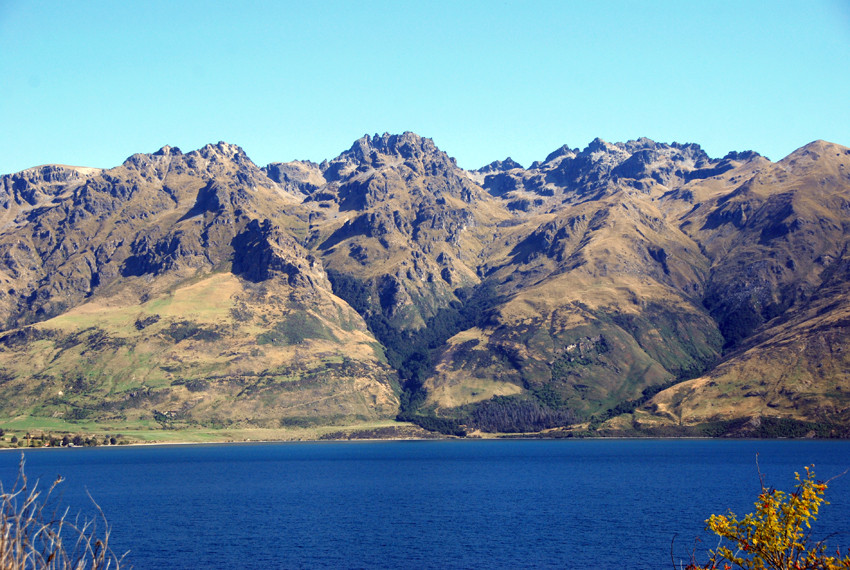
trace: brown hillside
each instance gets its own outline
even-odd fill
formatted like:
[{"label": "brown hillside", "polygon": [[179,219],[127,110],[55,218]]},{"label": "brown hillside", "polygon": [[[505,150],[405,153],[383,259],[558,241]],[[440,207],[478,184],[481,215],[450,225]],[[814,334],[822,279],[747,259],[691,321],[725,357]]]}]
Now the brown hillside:
[{"label": "brown hillside", "polygon": [[318,164],[302,160],[257,167],[238,146],[220,142],[186,154],[175,148],[134,155],[112,170],[46,166],[0,177],[0,374],[0,417],[31,416],[81,422],[135,422],[140,425],[329,425],[400,416],[442,431],[536,431],[577,424],[633,430],[638,426],[681,427],[759,415],[847,425],[848,231],[850,227],[850,149],[819,140],[774,163],[749,150],[712,159],[696,144],[662,144],[643,138],[620,144],[594,139],[584,150],[564,146],[526,168],[507,158],[469,173],[428,139],[408,133],[364,136],[337,157]]}]

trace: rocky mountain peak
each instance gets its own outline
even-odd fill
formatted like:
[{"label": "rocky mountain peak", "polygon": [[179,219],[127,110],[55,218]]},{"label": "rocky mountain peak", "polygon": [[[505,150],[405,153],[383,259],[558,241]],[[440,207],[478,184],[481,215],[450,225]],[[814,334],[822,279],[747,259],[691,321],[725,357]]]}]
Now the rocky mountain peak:
[{"label": "rocky mountain peak", "polygon": [[2,178],[12,181],[14,186],[18,188],[34,185],[49,185],[64,184],[85,179],[87,175],[79,170],[72,167],[67,167],[59,165],[43,165],[5,176]]},{"label": "rocky mountain peak", "polygon": [[172,155],[178,156],[182,155],[181,150],[177,147],[172,147],[168,145],[165,145],[157,151],[152,154],[155,156],[174,156]]},{"label": "rocky mountain peak", "polygon": [[555,161],[557,159],[568,156],[573,157],[579,152],[578,149],[573,149],[565,144],[560,147],[554,151],[549,154],[543,162],[548,163]]},{"label": "rocky mountain peak", "polygon": [[208,144],[197,151],[200,156],[211,161],[215,161],[223,159],[227,160],[231,160],[235,162],[250,161],[243,149],[237,145],[221,141],[215,144]]},{"label": "rocky mountain peak", "polygon": [[490,194],[506,198],[509,209],[538,212],[550,210],[553,202],[580,201],[616,192],[626,188],[656,195],[679,188],[693,180],[717,176],[736,166],[729,160],[711,159],[698,144],[658,143],[646,137],[625,142],[610,143],[600,138],[593,139],[582,151],[565,145],[549,154],[544,162],[534,162],[529,169],[499,170],[499,162],[491,164],[487,173],[484,169],[470,172],[469,177],[481,184]]},{"label": "rocky mountain peak", "polygon": [[524,167],[510,157],[505,158],[507,159],[501,161],[497,160],[473,172],[476,172],[482,174],[487,174],[497,172],[502,172],[515,169],[523,169]]},{"label": "rocky mountain peak", "polygon": [[100,169],[68,166],[62,165],[43,165],[0,177],[0,206],[8,209],[13,202],[20,205],[27,204],[33,206],[48,198],[59,194],[68,188],[82,184],[85,180],[101,171]]},{"label": "rocky mountain peak", "polygon": [[175,157],[181,157],[183,156],[179,149],[174,149],[166,146],[153,153],[136,153],[127,158],[122,164],[126,169],[138,171],[144,178],[161,177]]},{"label": "rocky mountain peak", "polygon": [[750,150],[744,151],[731,151],[724,156],[722,160],[733,160],[743,162],[754,160],[759,158],[763,158],[762,155],[757,152]]},{"label": "rocky mountain peak", "polygon": [[582,152],[583,154],[604,153],[615,153],[621,150],[616,144],[609,143],[598,137],[592,140]]},{"label": "rocky mountain peak", "polygon": [[323,162],[320,167],[325,178],[329,182],[343,179],[359,173],[386,168],[398,168],[404,166],[410,171],[426,175],[444,174],[452,170],[458,170],[455,160],[439,149],[431,139],[423,137],[411,132],[406,132],[400,135],[383,134],[371,136],[365,135],[356,141],[351,148],[329,162]]},{"label": "rocky mountain peak", "polygon": [[[710,160],[709,156],[698,143],[680,143],[674,142],[664,146],[676,149],[689,156],[706,160]],[[662,143],[656,143],[657,145]]]},{"label": "rocky mountain peak", "polygon": [[638,138],[627,142],[626,145],[627,148],[655,148],[660,144],[647,137],[640,137]]},{"label": "rocky mountain peak", "polygon": [[849,148],[822,140],[816,140],[796,150],[780,161],[776,164],[785,165],[795,164],[803,162],[816,162],[822,158],[831,158],[836,157],[843,161],[850,153]]},{"label": "rocky mountain peak", "polygon": [[11,175],[14,178],[26,180],[32,183],[66,183],[84,179],[93,174],[99,173],[101,169],[93,168],[68,166],[64,165],[50,164],[27,169],[21,172]]},{"label": "rocky mountain peak", "polygon": [[241,147],[225,142],[220,142],[216,144],[209,144],[198,150],[184,155],[180,163],[185,165],[187,169],[201,175],[205,178],[228,178],[240,194],[249,189],[253,191],[259,188],[263,188],[285,196],[289,200],[301,201],[304,192],[295,185],[283,184],[269,177],[270,171],[268,167],[261,169],[250,159]]},{"label": "rocky mountain peak", "polygon": [[421,160],[426,157],[435,157],[442,154],[446,161],[455,162],[437,148],[432,139],[423,137],[411,132],[406,132],[400,135],[385,133],[381,135],[377,134],[373,136],[365,135],[353,143],[352,147],[335,160],[353,161],[360,164],[378,168],[395,159],[410,160]]}]

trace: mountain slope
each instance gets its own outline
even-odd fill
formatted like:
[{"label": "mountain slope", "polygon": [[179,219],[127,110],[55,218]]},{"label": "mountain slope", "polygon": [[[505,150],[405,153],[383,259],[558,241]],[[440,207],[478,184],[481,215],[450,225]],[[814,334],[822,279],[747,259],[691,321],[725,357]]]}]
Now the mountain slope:
[{"label": "mountain slope", "polygon": [[[613,145],[596,140],[584,152],[562,148],[526,171],[506,160],[510,169],[484,178],[484,186],[510,202],[534,192],[532,207],[519,209],[533,230],[515,221],[502,253],[487,252],[491,267],[484,273],[514,291],[512,300],[491,315],[489,323],[450,339],[434,375],[427,383],[430,404],[444,410],[509,394],[534,394],[538,401],[541,386],[547,388],[543,399],[579,412],[596,413],[641,399],[666,385],[708,370],[721,358],[721,344],[731,351],[762,323],[779,315],[794,319],[826,271],[846,249],[848,178],[847,149],[818,140],[775,165],[754,153],[731,153],[719,161],[707,158],[695,145],[662,145],[644,139]],[[842,398],[832,398],[836,386],[846,385],[843,376],[827,373],[823,390],[815,388],[817,407],[835,409],[844,423]],[[797,327],[793,336],[804,346],[822,341],[817,328]],[[772,344],[755,347],[764,368],[782,361],[771,356]],[[783,412],[788,417],[811,417],[810,413],[789,404]],[[821,351],[805,349],[804,365],[816,365]],[[740,210],[754,212],[743,220],[727,212],[746,199]],[[801,386],[777,381],[778,389],[799,395]],[[749,414],[747,407],[732,407],[724,417]],[[713,399],[708,395],[693,399],[704,406]],[[783,378],[789,363],[776,366]],[[839,327],[834,343],[843,338]],[[839,361],[827,369],[841,369]],[[779,332],[768,329],[768,339]]]},{"label": "mountain slope", "polygon": [[221,142],[186,154],[168,146],[153,154],[138,154],[110,170],[47,166],[0,177],[0,317],[0,417],[27,416],[174,426],[252,426],[325,425],[401,417],[441,431],[533,431],[587,424],[609,430],[683,429],[763,415],[845,426],[848,422],[847,331],[850,206],[850,149],[817,140],[776,163],[749,151],[712,159],[696,144],[592,141],[584,150],[564,146],[526,169],[509,158],[468,173],[427,138],[408,133],[364,136],[333,160],[254,165],[239,147]]},{"label": "mountain slope", "polygon": [[846,425],[850,409],[846,351],[850,348],[847,320],[850,303],[848,284],[848,214],[850,210],[850,149],[816,140],[775,164],[762,166],[733,191],[702,204],[686,217],[686,224],[714,259],[705,304],[715,315],[731,349],[725,360],[705,376],[661,392],[634,416],[646,425],[674,424],[687,425],[761,415]]},{"label": "mountain slope", "polygon": [[[582,152],[565,147],[525,171],[509,161],[488,166],[489,172],[508,165],[510,170],[484,176],[484,187],[505,199],[517,214],[485,254],[484,276],[508,301],[491,313],[489,321],[450,340],[432,379],[428,379],[429,402],[440,410],[484,401],[495,395],[539,393],[544,387],[548,403],[586,415],[640,396],[644,390],[670,383],[678,377],[699,372],[719,356],[721,341],[717,327],[701,305],[702,289],[710,266],[697,244],[668,219],[653,200],[679,184],[688,177],[680,170],[708,160],[696,146],[668,146],[643,139],[614,146],[598,139]],[[664,162],[664,172],[679,168],[678,175],[643,181],[645,171],[634,167],[636,155],[648,163]],[[511,206],[524,199],[522,209]]]},{"label": "mountain slope", "polygon": [[38,324],[10,331],[0,339],[5,390],[18,395],[3,402],[4,415],[28,414],[74,418],[180,421],[190,424],[221,425],[238,422],[272,427],[293,422],[333,423],[341,419],[393,417],[398,405],[395,375],[383,362],[382,352],[360,316],[333,294],[322,264],[292,237],[304,232],[306,224],[288,212],[300,199],[270,179],[236,147],[221,142],[186,155],[167,147],[152,155],[134,155],[118,168],[96,173],[51,196],[31,210],[21,210],[0,238],[9,282],[6,319],[13,327],[33,322]]}]

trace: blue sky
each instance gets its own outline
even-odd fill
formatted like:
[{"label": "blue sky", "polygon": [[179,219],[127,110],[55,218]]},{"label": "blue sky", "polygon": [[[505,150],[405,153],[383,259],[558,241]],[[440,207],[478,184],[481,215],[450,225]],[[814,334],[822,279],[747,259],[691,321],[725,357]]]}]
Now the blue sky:
[{"label": "blue sky", "polygon": [[258,165],[295,159],[332,159],[363,134],[412,130],[431,139],[470,170],[509,155],[526,166],[564,144],[582,148],[597,136],[612,142],[647,136],[661,142],[697,142],[712,156],[753,148],[775,161],[816,138],[850,146],[850,2],[846,0],[698,2],[483,1],[355,2],[36,1],[0,0],[0,174],[50,162],[111,168],[135,152],[152,152],[167,144],[189,151],[219,140],[239,144]]}]

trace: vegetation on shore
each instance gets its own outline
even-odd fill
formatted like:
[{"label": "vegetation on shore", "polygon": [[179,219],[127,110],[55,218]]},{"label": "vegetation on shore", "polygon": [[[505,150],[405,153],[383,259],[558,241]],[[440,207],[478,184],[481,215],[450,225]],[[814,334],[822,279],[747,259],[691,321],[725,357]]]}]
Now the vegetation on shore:
[{"label": "vegetation on shore", "polygon": [[709,561],[702,565],[694,561],[685,568],[689,570],[729,569],[736,568],[749,569],[796,570],[836,570],[850,568],[850,551],[842,558],[839,550],[834,557],[827,553],[827,545],[822,541],[812,541],[811,524],[816,518],[822,505],[829,504],[824,498],[828,483],[815,480],[814,466],[805,467],[805,476],[795,473],[796,485],[792,494],[766,487],[762,478],[761,491],[755,504],[756,511],[739,519],[732,511],[725,515],[713,515],[706,521],[707,529],[719,536],[721,541],[717,548],[709,552]]},{"label": "vegetation on shore", "polygon": [[612,425],[596,421],[582,422],[566,416],[566,412],[540,405],[537,400],[496,398],[493,405],[476,405],[470,420],[440,417],[423,407],[416,412],[399,414],[396,420],[391,419],[324,426],[318,425],[294,425],[278,428],[260,428],[253,426],[199,427],[191,428],[158,424],[113,424],[103,425],[89,421],[55,423],[48,418],[19,418],[6,420],[0,428],[0,449],[38,447],[80,447],[154,443],[219,443],[253,441],[301,441],[339,439],[429,439],[437,437],[513,438],[524,437],[556,439],[567,438],[656,438],[841,439],[850,437],[850,432],[845,426],[826,422],[806,422],[791,418],[757,417],[704,423],[692,426],[658,425],[644,425],[637,421]]},{"label": "vegetation on shore", "polygon": [[0,447],[91,447],[103,445],[125,445],[130,442],[120,433],[115,435],[104,434],[100,436],[88,434],[72,434],[68,433],[56,434],[38,430],[32,432],[28,431],[22,435],[14,434],[7,438],[4,429],[0,428]]},{"label": "vegetation on shore", "polygon": [[0,451],[5,450],[51,446],[60,447],[74,447],[152,444],[192,444],[279,441],[313,441],[335,439],[424,439],[444,436],[410,423],[391,420],[379,420],[324,426],[320,425],[292,426],[277,428],[259,428],[251,425],[241,426],[237,425],[215,429],[207,427],[189,428],[129,423],[101,425],[90,421],[53,423],[47,418],[16,418],[3,421],[0,428]]},{"label": "vegetation on shore", "polygon": [[[104,514],[95,503],[100,515],[100,521],[83,519],[79,516],[69,517],[70,508],[62,509],[54,499],[54,490],[64,481],[60,475],[44,493],[39,488],[39,481],[30,484],[24,469],[24,460],[22,456],[17,480],[8,491],[0,480],[0,568],[6,570],[93,570],[120,569],[124,557],[116,554],[109,545],[110,529]],[[104,527],[98,527],[99,521]]]}]

